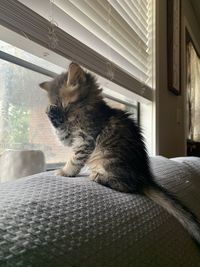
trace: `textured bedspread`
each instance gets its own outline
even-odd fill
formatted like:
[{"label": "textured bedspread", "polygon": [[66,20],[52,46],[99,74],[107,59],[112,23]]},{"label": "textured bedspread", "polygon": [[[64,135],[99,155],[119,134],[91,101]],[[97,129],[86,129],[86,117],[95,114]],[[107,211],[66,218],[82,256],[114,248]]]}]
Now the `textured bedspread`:
[{"label": "textured bedspread", "polygon": [[[92,267],[147,267],[200,267],[200,253],[191,240],[188,234],[177,221],[161,208],[146,198],[138,195],[119,193],[88,180],[86,176],[74,178],[66,178],[55,176],[51,171],[20,179],[14,182],[0,184],[0,266],[21,266],[25,267],[34,266],[41,266]],[[152,158],[152,167],[159,183],[178,194],[179,198],[200,217],[200,188],[196,185],[200,183],[200,159],[194,159],[195,163],[185,160],[170,160],[160,157]]]}]

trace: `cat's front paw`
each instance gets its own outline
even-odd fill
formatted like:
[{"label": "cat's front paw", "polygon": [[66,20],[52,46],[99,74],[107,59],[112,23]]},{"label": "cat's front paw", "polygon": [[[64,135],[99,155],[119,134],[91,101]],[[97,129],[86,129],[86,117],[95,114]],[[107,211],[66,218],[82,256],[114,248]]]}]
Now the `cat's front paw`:
[{"label": "cat's front paw", "polygon": [[57,127],[61,126],[62,123],[64,123],[64,112],[62,108],[62,107],[55,105],[49,105],[46,110],[46,113],[50,120],[54,126],[54,127],[58,128]]},{"label": "cat's front paw", "polygon": [[63,169],[59,169],[55,171],[55,174],[59,176],[68,177],[74,177],[78,174],[77,173],[73,172],[67,172]]},{"label": "cat's front paw", "polygon": [[59,169],[55,171],[55,174],[59,176],[63,176],[66,177],[67,176],[63,169]]},{"label": "cat's front paw", "polygon": [[48,106],[47,106],[46,110],[46,114],[50,117],[52,117],[63,114],[63,110],[62,107],[61,107],[57,105],[52,105],[52,104]]}]

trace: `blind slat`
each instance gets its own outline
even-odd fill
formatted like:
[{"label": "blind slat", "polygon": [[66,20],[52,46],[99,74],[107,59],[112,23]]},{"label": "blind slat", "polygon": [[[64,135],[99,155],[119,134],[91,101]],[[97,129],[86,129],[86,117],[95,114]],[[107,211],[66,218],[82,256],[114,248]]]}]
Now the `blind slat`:
[{"label": "blind slat", "polygon": [[131,7],[131,2],[120,1],[118,0],[117,2],[121,7],[126,15],[132,23],[133,26],[134,24],[133,30],[134,28],[136,32],[139,36],[139,37],[143,39],[145,43],[147,31],[147,19],[143,19],[141,11],[141,10],[137,14],[135,9]]}]

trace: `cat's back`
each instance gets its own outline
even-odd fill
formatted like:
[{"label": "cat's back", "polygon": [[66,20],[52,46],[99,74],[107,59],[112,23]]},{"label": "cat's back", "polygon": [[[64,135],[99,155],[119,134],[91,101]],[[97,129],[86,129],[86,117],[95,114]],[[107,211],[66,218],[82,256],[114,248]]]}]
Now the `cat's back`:
[{"label": "cat's back", "polygon": [[129,113],[119,109],[111,108],[110,107],[108,117],[106,122],[99,137],[99,146],[100,144],[103,146],[105,142],[107,146],[108,145],[108,141],[110,141],[110,145],[113,145],[116,141],[118,147],[119,147],[124,144],[125,145],[127,145],[127,143],[143,142],[143,139],[140,128],[134,120]]},{"label": "cat's back", "polygon": [[99,173],[103,174],[107,168],[113,168],[110,166],[117,166],[123,168],[127,170],[131,170],[134,165],[139,166],[138,161],[143,163],[147,162],[147,156],[143,139],[140,129],[128,113],[118,109],[109,108],[108,113],[104,112],[104,116],[106,116],[106,120],[105,120],[103,125],[101,131],[96,140],[96,145],[94,150],[92,153],[88,162],[88,165],[94,174]]}]

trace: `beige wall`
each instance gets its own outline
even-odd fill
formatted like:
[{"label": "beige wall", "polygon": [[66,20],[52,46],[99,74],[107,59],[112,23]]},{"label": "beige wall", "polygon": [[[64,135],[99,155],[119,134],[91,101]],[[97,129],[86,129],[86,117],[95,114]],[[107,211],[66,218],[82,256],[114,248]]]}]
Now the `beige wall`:
[{"label": "beige wall", "polygon": [[[184,156],[186,152],[186,120],[185,89],[183,85],[185,84],[185,63],[184,59],[185,55],[184,50],[185,49],[184,44],[185,41],[183,33],[184,30],[182,26],[182,47],[181,58],[182,62],[181,66],[182,78],[182,87],[181,85],[182,92],[181,96],[176,96],[168,90],[167,81],[167,23],[166,25],[167,17],[166,11],[167,9],[167,0],[157,0],[157,44],[156,42],[157,50],[157,73],[156,114],[156,119],[157,123],[156,127],[157,141],[157,154],[159,154],[168,157]],[[186,20],[190,25],[193,30],[195,37],[200,39],[200,28],[195,17],[193,10],[188,0],[181,0],[182,6],[182,22]]]}]

